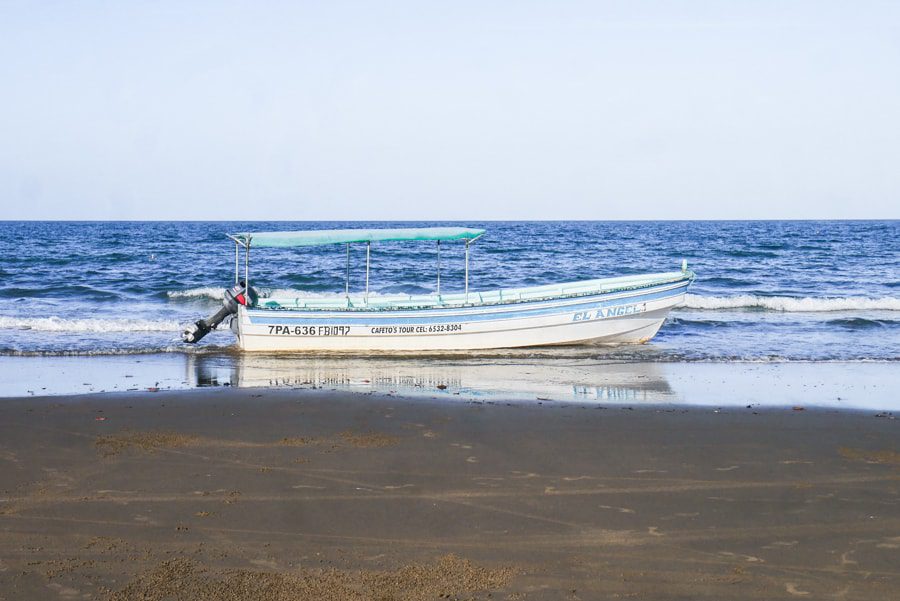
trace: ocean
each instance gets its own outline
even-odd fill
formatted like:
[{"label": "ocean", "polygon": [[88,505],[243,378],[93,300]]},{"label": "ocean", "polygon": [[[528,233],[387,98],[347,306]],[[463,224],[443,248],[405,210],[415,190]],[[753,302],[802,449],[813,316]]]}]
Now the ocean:
[{"label": "ocean", "polygon": [[[461,225],[486,228],[488,233],[471,247],[470,285],[473,290],[534,285],[645,272],[678,270],[683,258],[698,275],[684,306],[673,311],[657,336],[649,344],[614,347],[586,346],[477,353],[489,357],[585,358],[613,362],[891,362],[900,360],[900,221],[718,221],[554,222],[467,222]],[[214,312],[233,277],[233,245],[224,235],[231,232],[358,227],[386,227],[446,225],[421,222],[0,222],[0,356],[40,356],[228,353],[234,340],[229,331],[214,332],[196,347],[180,342],[181,326]],[[264,292],[289,289],[304,297],[343,293],[346,255],[343,246],[298,249],[261,249],[251,255],[251,281]],[[372,246],[371,290],[376,294],[432,292],[436,284],[436,247],[430,243],[383,243]],[[442,292],[463,289],[463,245],[442,244]],[[364,288],[365,245],[351,246],[351,290]]]}]

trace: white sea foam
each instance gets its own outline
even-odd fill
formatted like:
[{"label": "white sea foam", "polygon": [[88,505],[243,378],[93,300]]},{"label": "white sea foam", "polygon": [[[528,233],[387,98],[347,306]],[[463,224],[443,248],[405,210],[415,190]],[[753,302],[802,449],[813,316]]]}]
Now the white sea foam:
[{"label": "white sea foam", "polygon": [[704,296],[688,294],[685,299],[684,307],[694,309],[713,310],[736,309],[759,309],[784,312],[826,312],[872,310],[900,311],[900,298],[886,297],[877,298],[861,297],[799,297],[743,295],[727,296]]},{"label": "white sea foam", "polygon": [[147,355],[155,354],[160,355],[174,354],[195,355],[205,355],[221,353],[229,350],[233,347],[226,345],[208,344],[198,345],[188,345],[179,343],[156,346],[134,347],[109,347],[90,349],[37,349],[31,350],[0,348],[0,356],[27,357],[79,357]]},{"label": "white sea foam", "polygon": [[[724,296],[706,296],[687,294],[683,307],[693,309],[714,310],[737,309],[758,309],[783,312],[825,312],[871,310],[900,311],[900,298],[888,297],[875,298],[865,297],[795,297],[746,295]],[[292,289],[268,289],[264,288],[259,291],[266,298],[322,298],[340,296],[336,294]],[[200,287],[181,291],[170,291],[166,294],[171,298],[202,298],[221,300],[223,293],[223,287]],[[375,298],[382,295],[372,291],[369,296]]]},{"label": "white sea foam", "polygon": [[[342,297],[344,294],[334,292],[330,293],[283,288],[261,288],[257,290],[265,298],[310,298],[308,299]],[[179,291],[170,291],[166,293],[168,297],[174,299],[182,299],[203,298],[217,300],[222,300],[224,289],[223,287],[200,287]],[[370,292],[368,296],[375,298],[383,295],[376,292]],[[363,294],[357,291],[350,294]]]},{"label": "white sea foam", "polygon": [[176,291],[168,291],[166,295],[170,298],[209,298],[218,300],[222,300],[224,289],[223,287],[200,287],[186,290]]},{"label": "white sea foam", "polygon": [[8,329],[29,330],[45,332],[84,332],[97,333],[120,332],[164,332],[180,331],[181,325],[177,321],[165,320],[119,319],[99,319],[95,318],[77,319],[66,319],[55,316],[34,318],[27,318],[0,316],[0,329]]}]

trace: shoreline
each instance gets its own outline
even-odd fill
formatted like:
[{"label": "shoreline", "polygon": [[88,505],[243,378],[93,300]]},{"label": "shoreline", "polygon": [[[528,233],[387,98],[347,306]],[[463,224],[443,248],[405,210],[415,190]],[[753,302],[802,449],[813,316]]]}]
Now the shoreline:
[{"label": "shoreline", "polygon": [[5,399],[0,410],[0,599],[91,598],[121,601],[194,598],[282,600],[450,597],[481,599],[582,599],[628,597],[666,599],[888,598],[900,584],[896,561],[900,542],[900,422],[857,411],[781,408],[725,409],[664,405],[602,406],[570,403],[460,402],[322,390],[219,388],[202,390]]},{"label": "shoreline", "polygon": [[157,402],[165,406],[167,399],[190,403],[194,410],[203,410],[207,406],[219,406],[225,397],[241,404],[273,396],[279,398],[284,395],[298,395],[297,403],[307,396],[318,402],[336,401],[358,403],[388,403],[413,409],[417,407],[436,409],[451,407],[507,407],[531,409],[538,411],[571,410],[594,410],[643,414],[657,413],[706,414],[741,416],[803,413],[834,416],[841,415],[882,418],[900,421],[900,413],[892,410],[866,407],[819,405],[815,404],[800,405],[784,401],[767,404],[749,404],[736,403],[706,404],[683,402],[627,402],[616,400],[605,402],[575,400],[561,400],[539,397],[534,399],[453,397],[423,394],[418,396],[399,394],[393,392],[345,390],[321,387],[259,387],[242,388],[214,387],[175,389],[108,391],[38,396],[0,397],[0,403],[26,411],[51,407],[90,405],[133,408],[136,403],[143,404]]},{"label": "shoreline", "polygon": [[107,394],[132,393],[149,390],[197,390],[230,388],[272,390],[332,390],[349,393],[397,395],[420,399],[467,400],[601,404],[676,405],[722,407],[768,407],[801,406],[900,412],[900,373],[895,362],[606,362],[590,358],[504,357],[370,357],[262,355],[226,353],[202,355],[163,354],[102,357],[0,357],[0,403],[15,397],[62,396],[89,393]]}]

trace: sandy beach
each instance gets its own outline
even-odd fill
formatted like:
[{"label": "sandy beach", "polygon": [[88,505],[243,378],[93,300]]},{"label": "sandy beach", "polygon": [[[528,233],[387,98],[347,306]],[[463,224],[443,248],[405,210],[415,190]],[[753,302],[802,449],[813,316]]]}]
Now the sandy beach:
[{"label": "sandy beach", "polygon": [[414,401],[387,395],[306,390],[223,389],[15,399],[0,402],[0,599],[250,599],[273,600],[332,599],[889,599],[900,587],[900,422],[885,412],[701,407]]},{"label": "sandy beach", "polygon": [[0,404],[0,601],[900,601],[900,168],[900,1],[687,2],[36,2],[0,0]]}]

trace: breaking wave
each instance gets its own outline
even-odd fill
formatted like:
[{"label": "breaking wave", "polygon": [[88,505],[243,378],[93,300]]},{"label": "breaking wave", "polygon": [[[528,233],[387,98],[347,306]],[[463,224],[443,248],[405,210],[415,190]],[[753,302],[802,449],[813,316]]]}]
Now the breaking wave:
[{"label": "breaking wave", "polygon": [[[332,292],[321,292],[284,288],[267,288],[263,287],[257,289],[262,298],[334,298],[343,294]],[[209,299],[220,301],[223,297],[224,287],[200,287],[179,291],[169,291],[165,294],[171,299]],[[373,291],[369,293],[369,297],[377,297],[384,294]],[[361,294],[357,290],[350,294]]]},{"label": "breaking wave", "polygon": [[165,295],[169,298],[177,299],[204,298],[211,298],[218,299],[222,298],[224,287],[201,287],[199,288],[195,288],[177,291],[168,291]]},{"label": "breaking wave", "polygon": [[30,330],[45,332],[101,333],[120,332],[180,332],[181,323],[173,320],[111,319],[67,319],[54,316],[35,318],[24,318],[0,316],[0,329]]},{"label": "breaking wave", "polygon": [[690,309],[713,310],[741,309],[789,312],[828,312],[870,310],[900,311],[900,298],[886,297],[877,298],[861,297],[828,298],[824,297],[791,297],[746,295],[724,296],[703,296],[687,294],[683,306]]},{"label": "breaking wave", "polygon": [[[888,297],[873,298],[867,297],[797,297],[746,295],[724,296],[705,296],[688,294],[682,307],[691,309],[710,310],[740,309],[785,312],[829,312],[871,310],[900,311],[900,298]],[[184,290],[166,292],[169,299],[199,299],[222,300],[223,287],[200,287]],[[279,297],[296,298],[322,298],[338,296],[338,294],[286,288],[268,289],[262,287],[259,291],[263,298]],[[376,297],[397,292],[393,290],[387,290],[380,293],[371,292],[369,297]]]},{"label": "breaking wave", "polygon": [[0,357],[98,357],[169,354],[195,355],[228,354],[234,350],[232,346],[224,345],[208,344],[192,346],[177,344],[165,344],[167,345],[132,347],[118,347],[87,349],[25,349],[5,347],[0,346]]}]

